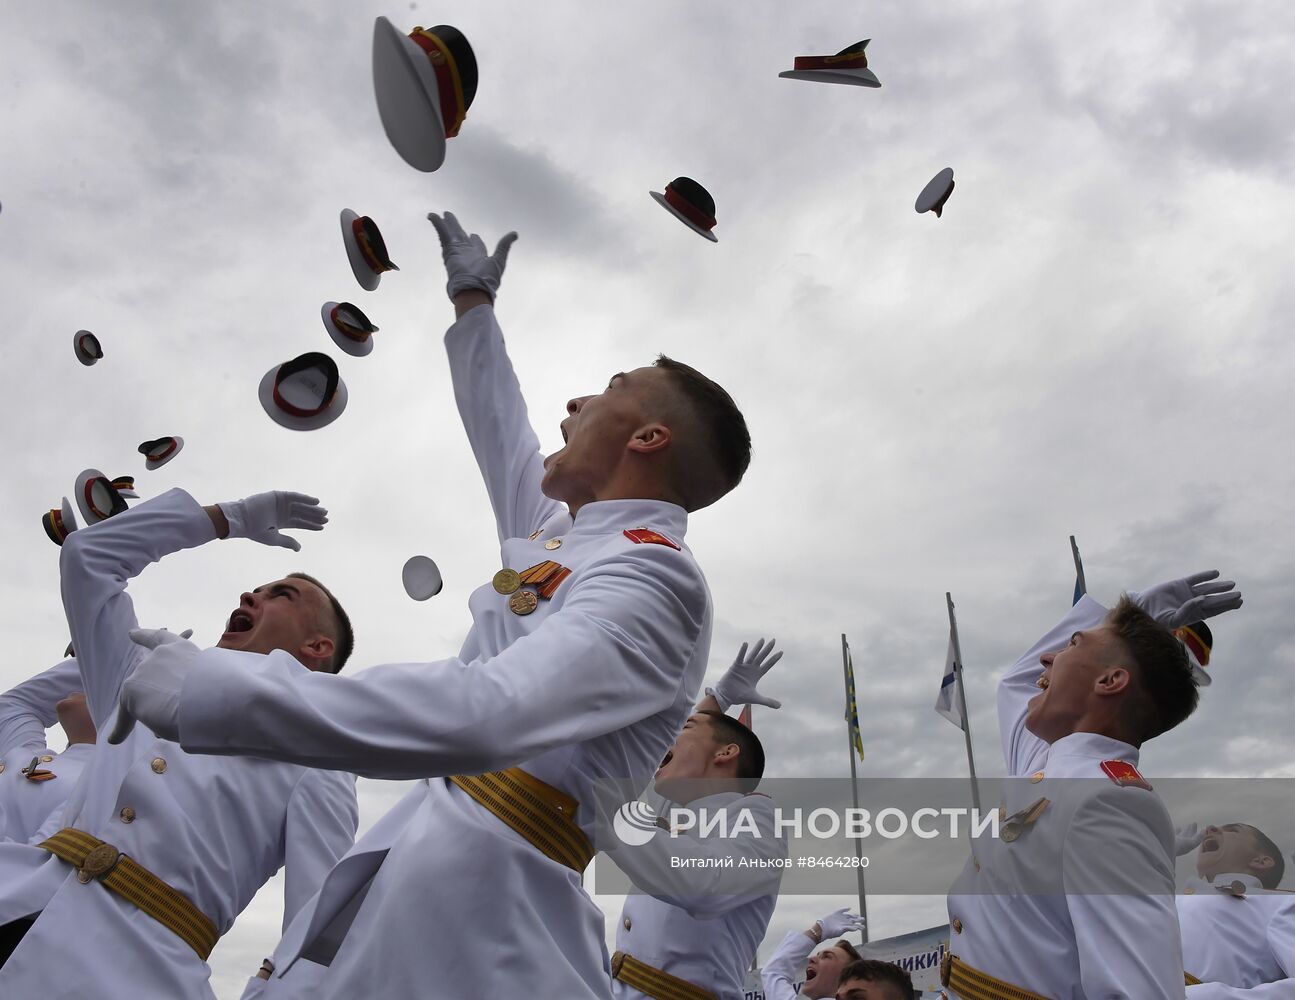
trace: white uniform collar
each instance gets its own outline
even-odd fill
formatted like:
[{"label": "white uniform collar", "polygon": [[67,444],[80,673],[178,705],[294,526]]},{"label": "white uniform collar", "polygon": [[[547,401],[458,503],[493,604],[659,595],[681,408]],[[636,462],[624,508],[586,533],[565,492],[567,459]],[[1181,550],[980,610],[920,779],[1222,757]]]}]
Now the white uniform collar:
[{"label": "white uniform collar", "polygon": [[1243,884],[1247,892],[1255,892],[1264,890],[1262,884],[1256,876],[1246,873],[1226,873],[1214,876],[1211,880],[1203,880],[1208,884],[1212,884],[1216,887],[1225,887],[1238,880]]},{"label": "white uniform collar", "polygon": [[1075,732],[1051,744],[1048,756],[1050,761],[1063,757],[1073,757],[1102,760],[1122,760],[1136,767],[1139,759],[1139,749],[1129,744],[1104,735],[1087,732]]},{"label": "white uniform collar", "polygon": [[647,527],[658,531],[677,542],[681,542],[687,528],[687,512],[677,504],[659,500],[635,499],[620,499],[589,502],[581,506],[573,522],[569,534],[609,534],[639,527]]}]

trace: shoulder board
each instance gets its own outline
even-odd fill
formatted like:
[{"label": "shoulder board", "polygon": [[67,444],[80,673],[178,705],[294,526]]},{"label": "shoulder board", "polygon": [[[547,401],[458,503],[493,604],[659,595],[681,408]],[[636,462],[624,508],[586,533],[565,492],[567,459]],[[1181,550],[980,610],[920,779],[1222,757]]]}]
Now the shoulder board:
[{"label": "shoulder board", "polygon": [[1152,786],[1140,773],[1133,764],[1121,760],[1107,760],[1100,763],[1101,770],[1117,785],[1139,787],[1149,791],[1152,790]]},{"label": "shoulder board", "polygon": [[681,546],[662,534],[653,530],[645,528],[636,529],[628,529],[623,532],[624,536],[637,544],[657,544],[666,546],[681,551]]}]

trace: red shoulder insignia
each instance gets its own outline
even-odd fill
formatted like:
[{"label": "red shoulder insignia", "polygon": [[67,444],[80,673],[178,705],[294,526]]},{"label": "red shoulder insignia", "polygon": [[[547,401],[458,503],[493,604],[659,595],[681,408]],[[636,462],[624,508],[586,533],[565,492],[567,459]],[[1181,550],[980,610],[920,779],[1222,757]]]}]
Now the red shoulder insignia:
[{"label": "red shoulder insignia", "polygon": [[1121,760],[1107,760],[1100,763],[1101,770],[1117,785],[1139,787],[1149,791],[1152,790],[1152,786],[1140,773],[1133,764]]},{"label": "red shoulder insignia", "polygon": [[681,546],[659,532],[646,528],[627,529],[622,533],[632,541],[639,544],[647,543],[664,545],[677,550],[681,550]]}]

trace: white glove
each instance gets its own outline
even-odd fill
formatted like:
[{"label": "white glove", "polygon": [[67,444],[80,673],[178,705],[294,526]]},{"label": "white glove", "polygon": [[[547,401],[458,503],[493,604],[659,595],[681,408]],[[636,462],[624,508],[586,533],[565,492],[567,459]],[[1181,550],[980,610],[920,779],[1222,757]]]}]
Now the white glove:
[{"label": "white glove", "polygon": [[242,500],[217,504],[229,523],[228,538],[248,538],[261,544],[280,546],[297,551],[302,547],[296,539],[279,533],[281,528],[296,528],[318,531],[327,523],[327,511],[320,506],[317,498],[296,492],[273,491],[253,495]]},{"label": "white glove", "polygon": [[1203,830],[1198,831],[1198,823],[1192,823],[1186,826],[1180,827],[1175,830],[1175,856],[1182,856],[1190,853],[1201,845],[1205,835]]},{"label": "white glove", "polygon": [[717,700],[723,712],[735,704],[757,704],[774,709],[780,708],[781,701],[759,694],[757,684],[763,677],[782,657],[782,650],[771,656],[777,639],[770,639],[766,645],[764,639],[760,639],[748,656],[746,643],[742,644],[734,662],[721,677],[713,689],[709,688],[705,691]]},{"label": "white glove", "polygon": [[155,733],[159,738],[179,742],[178,722],[180,693],[200,650],[196,645],[164,629],[133,629],[128,632],[131,640],[151,652],[138,663],[122,684],[116,722],[108,740],[109,744],[120,744],[129,736],[137,720]]},{"label": "white glove", "polygon": [[865,925],[864,919],[847,908],[843,908],[833,911],[816,921],[821,930],[822,939],[837,938],[855,931],[862,931]]},{"label": "white glove", "polygon": [[485,292],[494,302],[512,243],[517,239],[517,232],[509,232],[499,240],[493,255],[488,254],[483,239],[477,234],[467,235],[453,213],[447,212],[442,216],[432,213],[427,214],[441,241],[443,258],[448,275],[447,295],[452,299],[461,292],[474,289]]},{"label": "white glove", "polygon": [[1219,573],[1216,569],[1192,574],[1186,577],[1156,585],[1143,592],[1129,592],[1128,596],[1154,619],[1172,630],[1240,607],[1243,603],[1241,594],[1235,590],[1235,582],[1228,580],[1218,580]]}]

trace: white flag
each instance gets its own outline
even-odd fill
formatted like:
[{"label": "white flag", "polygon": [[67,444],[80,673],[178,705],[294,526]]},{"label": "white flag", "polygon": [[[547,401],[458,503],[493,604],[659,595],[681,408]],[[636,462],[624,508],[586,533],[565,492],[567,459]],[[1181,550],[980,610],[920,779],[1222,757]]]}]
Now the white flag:
[{"label": "white flag", "polygon": [[961,699],[957,697],[960,671],[956,666],[955,648],[952,634],[950,634],[946,665],[937,699],[934,707],[938,713],[960,728],[965,730],[965,723],[961,708]]}]

